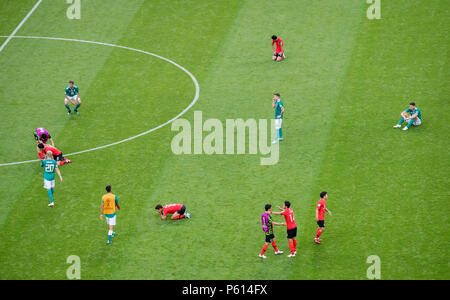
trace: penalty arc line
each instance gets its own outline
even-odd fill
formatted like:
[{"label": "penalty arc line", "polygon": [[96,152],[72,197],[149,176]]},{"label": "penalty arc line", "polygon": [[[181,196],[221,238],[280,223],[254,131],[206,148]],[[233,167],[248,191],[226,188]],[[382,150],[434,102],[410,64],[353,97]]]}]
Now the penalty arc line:
[{"label": "penalty arc line", "polygon": [[[171,123],[182,116],[184,114],[196,103],[199,97],[200,89],[198,82],[194,75],[185,68],[171,60],[153,53],[146,51],[138,49],[107,43],[83,40],[63,38],[51,37],[29,36],[14,36],[11,38],[36,39],[57,40],[78,42],[92,44],[107,46],[124,49],[137,52],[156,57],[169,63],[175,66],[185,72],[192,80],[194,84],[195,88],[195,96],[192,102],[182,111],[177,115],[164,123],[157,126],[146,131],[125,139],[112,143],[80,151],[67,154],[64,156],[70,156],[97,150],[102,149],[123,143],[137,138],[152,132],[165,126]],[[0,163],[0,167],[14,165],[23,164],[41,161],[38,159],[33,160],[23,161],[18,162],[4,163]],[[1,37],[7,37],[5,36],[0,36]]]},{"label": "penalty arc line", "polygon": [[6,41],[2,44],[0,48],[0,52],[2,52],[2,51],[9,42],[15,35],[17,32],[23,25],[28,19],[34,11],[35,11],[42,1],[43,0],[39,0],[29,12],[21,22],[15,29],[11,34],[10,36],[1,36],[3,37],[7,37]]}]

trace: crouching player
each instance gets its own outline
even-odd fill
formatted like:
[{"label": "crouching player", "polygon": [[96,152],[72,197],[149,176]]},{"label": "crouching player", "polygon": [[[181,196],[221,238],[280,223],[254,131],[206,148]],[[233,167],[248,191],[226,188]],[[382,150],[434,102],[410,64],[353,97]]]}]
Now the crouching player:
[{"label": "crouching player", "polygon": [[69,81],[68,85],[65,89],[65,101],[64,99],[66,109],[68,110],[68,114],[70,117],[71,113],[71,109],[69,105],[69,102],[76,107],[74,109],[75,114],[78,114],[78,109],[81,105],[81,100],[79,96],[79,90],[78,86],[74,85],[74,81],[70,80],[72,81]]},{"label": "crouching player", "polygon": [[53,155],[51,151],[46,152],[46,157],[45,159],[41,161],[41,165],[43,168],[44,184],[44,188],[47,189],[48,195],[50,202],[49,207],[53,207],[54,206],[54,202],[53,198],[55,183],[55,170],[58,175],[61,183],[63,180],[62,176],[59,169],[58,168],[57,162],[53,159]]},{"label": "crouching player", "polygon": [[48,131],[45,128],[41,127],[36,129],[35,128],[34,137],[35,139],[38,144],[41,142],[45,144],[47,144],[48,140],[54,148],[54,142]]},{"label": "crouching player", "polygon": [[407,125],[402,129],[404,130],[408,130],[411,125],[418,126],[422,125],[422,118],[420,109],[415,106],[415,102],[410,102],[410,107],[401,113],[401,117],[398,123],[392,127],[396,128],[400,128],[403,122],[407,122]]},{"label": "crouching player", "polygon": [[116,206],[119,211],[120,207],[117,195],[112,194],[112,189],[109,184],[106,188],[107,193],[102,197],[101,204],[101,212],[100,219],[103,220],[103,214],[105,214],[108,227],[108,236],[107,243],[108,245],[112,243],[111,239],[115,236],[114,227],[116,224]]},{"label": "crouching player", "polygon": [[169,214],[173,215],[171,217],[172,220],[177,220],[185,218],[189,218],[191,217],[190,213],[186,212],[186,208],[185,205],[181,204],[170,204],[163,206],[159,204],[155,206],[155,209],[161,216],[162,221],[167,219],[167,215]]},{"label": "crouching player", "polygon": [[[284,45],[283,40],[275,35],[273,35],[272,38],[272,47],[273,53],[272,60],[275,61],[282,61],[283,58],[285,58],[284,49]],[[275,45],[277,47],[274,47],[274,43]]]},{"label": "crouching player", "polygon": [[267,249],[268,249],[269,245],[269,243],[271,243],[274,249],[275,253],[275,255],[283,254],[283,251],[277,249],[274,233],[273,229],[273,225],[278,225],[282,226],[287,224],[283,223],[280,223],[274,222],[273,223],[271,214],[272,212],[272,205],[270,204],[266,204],[265,207],[265,212],[261,215],[262,227],[263,230],[265,234],[265,243],[263,246],[261,253],[260,252],[259,257],[264,259],[267,258],[264,254]]}]

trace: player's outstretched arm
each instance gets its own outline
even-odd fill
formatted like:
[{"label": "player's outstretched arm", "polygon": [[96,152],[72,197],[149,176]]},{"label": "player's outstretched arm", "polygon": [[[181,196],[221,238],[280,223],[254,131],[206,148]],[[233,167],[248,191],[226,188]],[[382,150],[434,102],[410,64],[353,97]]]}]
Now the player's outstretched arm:
[{"label": "player's outstretched arm", "polygon": [[60,168],[56,168],[56,171],[60,179],[60,182],[63,182],[63,178],[59,169]]},{"label": "player's outstretched arm", "polygon": [[325,210],[331,217],[332,215],[331,211],[326,208]]},{"label": "player's outstretched arm", "polygon": [[104,206],[102,201],[100,209],[101,211],[100,215],[100,219],[103,220],[103,212]]},{"label": "player's outstretched arm", "polygon": [[273,225],[284,226],[286,226],[286,223],[282,222],[284,223],[272,222]]}]

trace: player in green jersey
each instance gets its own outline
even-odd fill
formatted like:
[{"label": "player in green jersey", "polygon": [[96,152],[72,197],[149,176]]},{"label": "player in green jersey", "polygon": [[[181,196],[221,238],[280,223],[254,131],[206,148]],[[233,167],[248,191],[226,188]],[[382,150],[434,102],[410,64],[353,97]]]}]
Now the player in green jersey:
[{"label": "player in green jersey", "polygon": [[408,130],[411,125],[418,126],[422,125],[422,117],[420,109],[416,107],[416,106],[415,102],[410,102],[410,107],[401,113],[401,117],[398,123],[392,127],[396,128],[400,128],[403,122],[407,122],[407,125],[402,129],[404,130]]},{"label": "player in green jersey", "polygon": [[275,140],[271,143],[275,144],[279,141],[283,140],[282,132],[282,128],[281,128],[283,117],[285,110],[285,109],[282,102],[280,98],[280,94],[279,93],[275,93],[273,98],[272,101],[272,106],[275,110],[275,118],[276,136]]},{"label": "player in green jersey", "polygon": [[79,108],[81,104],[81,100],[79,96],[79,89],[77,85],[74,85],[74,81],[70,80],[72,81],[69,81],[68,85],[65,89],[65,106],[68,111],[68,114],[70,117],[71,113],[71,109],[69,105],[69,102],[76,107],[74,110],[75,114],[78,114],[78,108]]},{"label": "player in green jersey", "polygon": [[53,197],[55,184],[55,170],[58,175],[62,183],[63,179],[59,169],[57,163],[53,158],[53,154],[51,151],[47,151],[46,155],[46,159],[45,159],[41,161],[41,165],[43,168],[44,184],[44,188],[47,189],[48,194],[50,201],[49,207],[53,207],[54,205]]}]

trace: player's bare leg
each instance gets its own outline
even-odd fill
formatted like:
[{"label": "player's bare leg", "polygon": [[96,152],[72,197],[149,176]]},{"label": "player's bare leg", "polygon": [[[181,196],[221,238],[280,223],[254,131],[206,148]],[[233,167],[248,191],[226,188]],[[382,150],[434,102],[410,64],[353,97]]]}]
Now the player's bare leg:
[{"label": "player's bare leg", "polygon": [[68,114],[70,117],[71,113],[71,110],[69,104],[69,102],[66,98],[64,101],[66,109],[68,110]]},{"label": "player's bare leg", "polygon": [[177,220],[181,219],[185,217],[185,214],[181,215],[177,212],[175,212],[171,217],[172,220]]},{"label": "player's bare leg", "polygon": [[277,60],[277,55],[276,57],[275,52],[272,57],[272,60],[275,61]]},{"label": "player's bare leg", "polygon": [[79,115],[78,114],[78,109],[81,105],[81,99],[79,98],[75,100],[75,108],[74,110],[75,114]]}]

